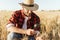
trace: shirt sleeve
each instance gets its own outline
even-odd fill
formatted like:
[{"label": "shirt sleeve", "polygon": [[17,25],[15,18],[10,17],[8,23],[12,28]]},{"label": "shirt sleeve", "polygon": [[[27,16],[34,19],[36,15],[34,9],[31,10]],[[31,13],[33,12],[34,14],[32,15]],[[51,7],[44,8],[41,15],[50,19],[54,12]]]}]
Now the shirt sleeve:
[{"label": "shirt sleeve", "polygon": [[34,23],[35,30],[42,32],[41,31],[40,22],[40,18],[38,17],[37,16],[36,23],[35,25]]},{"label": "shirt sleeve", "polygon": [[41,30],[40,25],[40,18],[38,18],[37,21],[37,29],[40,31]]},{"label": "shirt sleeve", "polygon": [[15,10],[13,13],[12,11],[12,14],[9,20],[8,21],[7,25],[6,26],[7,28],[11,27],[15,27],[17,22],[17,14]]},{"label": "shirt sleeve", "polygon": [[34,25],[36,28],[36,36],[39,36],[41,32],[40,22],[40,18],[36,18],[38,19],[35,21],[37,21],[35,25]]},{"label": "shirt sleeve", "polygon": [[15,11],[16,12],[12,12],[12,15],[9,20],[8,23],[9,25],[11,23],[15,25],[16,24],[18,20],[17,19],[17,12]]},{"label": "shirt sleeve", "polygon": [[7,29],[14,26],[14,24],[10,23],[11,24],[7,24],[6,27]]}]

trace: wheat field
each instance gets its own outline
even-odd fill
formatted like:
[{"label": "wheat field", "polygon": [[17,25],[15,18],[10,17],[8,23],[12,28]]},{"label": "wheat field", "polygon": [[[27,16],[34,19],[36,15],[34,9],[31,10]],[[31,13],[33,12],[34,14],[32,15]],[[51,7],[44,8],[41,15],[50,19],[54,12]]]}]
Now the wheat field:
[{"label": "wheat field", "polygon": [[[41,23],[40,21],[41,27],[41,33],[40,37],[41,37],[45,40],[58,40],[56,39],[60,40],[60,11],[37,11],[35,12],[40,18]],[[7,23],[9,18],[10,18],[12,11],[1,10],[0,13],[0,40],[7,40],[6,37],[7,39],[7,34],[8,34],[6,30],[8,29],[6,29],[6,25]]]}]

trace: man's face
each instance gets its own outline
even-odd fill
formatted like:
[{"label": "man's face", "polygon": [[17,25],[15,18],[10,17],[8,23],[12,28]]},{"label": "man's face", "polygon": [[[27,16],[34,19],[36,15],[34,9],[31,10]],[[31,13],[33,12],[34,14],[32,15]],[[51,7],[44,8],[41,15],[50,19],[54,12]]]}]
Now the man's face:
[{"label": "man's face", "polygon": [[25,15],[29,16],[31,14],[31,10],[26,10],[28,9],[23,8],[24,12]]}]

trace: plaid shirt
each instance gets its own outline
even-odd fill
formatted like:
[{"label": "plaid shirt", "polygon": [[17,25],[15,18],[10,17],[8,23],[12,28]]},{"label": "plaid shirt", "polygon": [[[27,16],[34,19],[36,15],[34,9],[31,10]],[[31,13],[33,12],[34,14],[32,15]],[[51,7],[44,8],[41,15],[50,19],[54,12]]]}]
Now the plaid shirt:
[{"label": "plaid shirt", "polygon": [[[23,10],[17,10],[19,11],[14,11],[11,18],[10,18],[8,23],[12,23],[16,26],[14,27],[21,28],[22,28],[24,21],[25,17],[24,19],[24,14]],[[31,20],[30,18],[27,22],[27,29],[31,29],[29,28],[40,31],[40,20],[38,16],[32,12],[31,15]]]}]

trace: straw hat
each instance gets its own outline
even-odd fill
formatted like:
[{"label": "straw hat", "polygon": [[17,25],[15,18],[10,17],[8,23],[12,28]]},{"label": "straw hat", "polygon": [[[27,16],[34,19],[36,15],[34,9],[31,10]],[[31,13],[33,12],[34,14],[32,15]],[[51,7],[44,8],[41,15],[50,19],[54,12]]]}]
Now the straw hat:
[{"label": "straw hat", "polygon": [[39,7],[35,2],[34,4],[34,0],[24,0],[24,2],[20,3],[19,4],[28,10],[30,10],[34,11],[38,9]]}]

